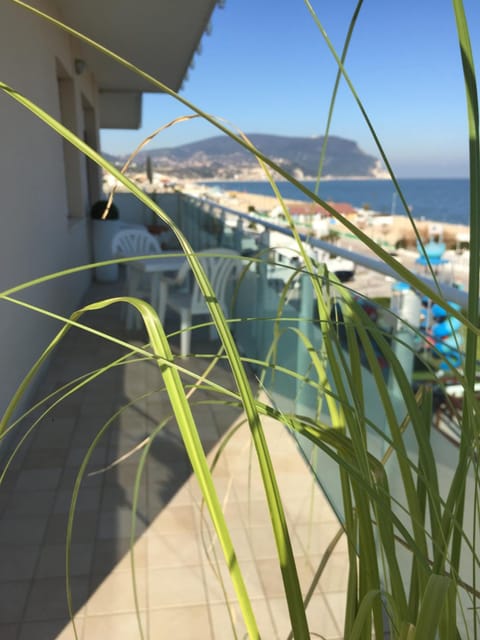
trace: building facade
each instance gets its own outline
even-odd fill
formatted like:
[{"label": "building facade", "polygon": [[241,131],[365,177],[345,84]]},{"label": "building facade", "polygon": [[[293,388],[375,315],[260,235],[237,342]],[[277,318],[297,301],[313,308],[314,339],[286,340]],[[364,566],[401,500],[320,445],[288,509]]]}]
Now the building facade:
[{"label": "building facade", "polygon": [[[141,121],[141,96],[144,91],[158,90],[69,33],[15,2],[3,2],[0,7],[0,82],[5,84],[0,92],[0,180],[2,217],[0,287],[1,292],[39,277],[92,262],[90,207],[101,195],[100,169],[13,98],[9,89],[22,94],[72,131],[94,149],[99,149],[99,128],[137,128]],[[127,58],[177,91],[180,87],[216,4],[216,0],[180,0],[176,4],[143,0],[139,3],[117,0],[75,1],[35,0],[34,7],[69,25]],[[24,376],[61,325],[59,321],[38,312],[28,310],[4,298],[0,300],[0,352],[3,356],[0,371],[0,413],[4,409]],[[13,295],[30,304],[66,316],[80,305],[91,280],[92,270],[84,271],[27,288]]]}]

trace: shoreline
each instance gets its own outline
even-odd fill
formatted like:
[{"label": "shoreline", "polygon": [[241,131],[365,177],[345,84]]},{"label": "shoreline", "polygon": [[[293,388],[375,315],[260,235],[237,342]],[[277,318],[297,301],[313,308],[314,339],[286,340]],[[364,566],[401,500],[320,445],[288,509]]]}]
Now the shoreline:
[{"label": "shoreline", "polygon": [[[409,218],[405,215],[398,215],[392,214],[373,216],[368,220],[360,220],[358,213],[345,215],[351,221],[364,231],[369,231],[381,241],[393,246],[404,240],[407,246],[416,247],[416,238]],[[278,206],[277,197],[232,190],[219,199],[219,204],[248,214],[249,208],[254,207],[255,211],[262,213],[271,212],[274,207]],[[428,241],[430,236],[438,236],[440,232],[448,248],[452,248],[459,241],[459,237],[469,236],[470,229],[468,225],[438,222],[431,220],[417,220],[413,220],[424,242]],[[305,201],[285,199],[285,204],[290,207],[299,206],[305,206]],[[341,232],[342,223],[334,222],[331,226]],[[344,228],[345,234],[349,231]]]},{"label": "shoreline", "polygon": [[[258,176],[250,179],[246,178],[207,178],[191,179],[191,182],[196,184],[223,183],[235,184],[236,183],[263,183],[268,184],[269,180],[266,178],[259,178]],[[332,176],[328,175],[322,177],[320,182],[343,181],[386,181],[390,180],[390,176],[343,176]],[[314,176],[303,176],[298,182],[315,182],[318,178]],[[283,177],[275,178],[275,183],[287,183],[291,181]]]},{"label": "shoreline", "polygon": [[[189,182],[197,184],[224,183],[234,184],[237,183],[269,183],[268,178],[260,178],[258,176],[250,179],[246,178],[189,178]],[[383,182],[391,180],[390,176],[383,177],[379,176],[333,176],[330,175],[321,177],[321,182],[336,181],[381,181]],[[465,176],[445,176],[441,177],[429,176],[405,176],[397,177],[397,181],[408,180],[417,180],[421,181],[426,180],[469,180],[469,175]],[[315,182],[318,178],[315,176],[305,176],[298,182]],[[283,177],[279,177],[275,179],[275,183],[280,182],[284,183],[290,181]]]}]

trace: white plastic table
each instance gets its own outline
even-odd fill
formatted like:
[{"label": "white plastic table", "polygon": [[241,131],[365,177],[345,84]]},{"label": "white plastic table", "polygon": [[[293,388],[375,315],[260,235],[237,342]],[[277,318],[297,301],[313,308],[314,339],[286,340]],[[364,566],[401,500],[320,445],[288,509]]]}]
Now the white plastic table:
[{"label": "white plastic table", "polygon": [[178,255],[171,254],[162,258],[156,258],[137,260],[127,263],[127,272],[128,294],[133,296],[138,289],[140,280],[144,274],[150,274],[150,300],[152,305],[157,311],[160,320],[163,324],[165,316],[166,307],[165,302],[159,295],[160,276],[172,271],[175,275],[184,263],[186,259],[184,253],[178,253]]}]

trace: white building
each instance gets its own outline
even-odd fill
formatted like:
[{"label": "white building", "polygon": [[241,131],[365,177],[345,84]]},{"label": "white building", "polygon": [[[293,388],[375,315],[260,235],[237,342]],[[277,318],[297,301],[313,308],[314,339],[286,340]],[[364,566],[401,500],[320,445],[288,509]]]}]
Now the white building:
[{"label": "white building", "polygon": [[[2,217],[0,291],[4,292],[16,285],[44,275],[88,263],[92,260],[89,209],[100,196],[100,173],[98,168],[12,98],[5,89],[0,94],[0,180]],[[0,81],[29,98],[98,150],[99,128],[139,128],[142,92],[153,90],[146,82],[78,39],[21,6],[9,1],[0,4]],[[216,4],[216,0],[179,0],[173,3],[160,0],[143,0],[133,3],[127,0],[32,0],[34,6],[80,31],[130,60],[175,90],[179,89]],[[0,303],[0,408],[2,412],[24,375],[60,326],[59,322],[20,307],[4,299]],[[90,270],[34,287],[17,294],[20,299],[61,314],[68,314],[79,305],[92,277]]]}]

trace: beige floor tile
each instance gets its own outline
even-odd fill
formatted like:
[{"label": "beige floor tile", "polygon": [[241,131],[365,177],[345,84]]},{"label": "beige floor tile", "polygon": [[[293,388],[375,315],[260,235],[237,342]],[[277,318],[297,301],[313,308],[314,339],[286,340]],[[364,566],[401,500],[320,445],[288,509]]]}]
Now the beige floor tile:
[{"label": "beige floor tile", "polygon": [[272,619],[272,624],[274,628],[274,634],[272,637],[279,640],[287,638],[291,628],[291,624],[288,610],[288,606],[284,598],[268,598],[268,606],[270,610]]},{"label": "beige floor tile", "polygon": [[[302,457],[293,450],[294,446],[293,447],[289,441],[288,447],[285,447],[286,450],[272,452],[273,463],[275,471],[279,474],[285,474],[287,477],[284,483],[288,484],[290,479],[294,482],[297,478],[297,476],[301,476],[302,482],[305,482],[305,474],[306,465]],[[283,428],[281,425],[279,429]]]},{"label": "beige floor tile", "polygon": [[[81,488],[78,495],[75,506],[75,513],[81,513],[87,511],[94,511],[99,508],[101,492],[100,488],[85,489]],[[65,514],[69,512],[72,498],[72,491],[61,490],[56,492],[55,503],[53,509],[53,514]]]},{"label": "beige floor tile", "polygon": [[[92,571],[93,575],[103,576],[110,573],[114,568],[117,573],[121,571],[131,572],[132,563],[131,552],[131,544],[129,539],[122,538],[118,538],[113,540],[96,540],[93,556],[93,564]],[[148,560],[147,551],[147,541],[144,535],[135,542],[133,549],[135,567],[141,569],[146,569]]]},{"label": "beige floor tile", "polygon": [[[324,593],[345,591],[347,587],[349,564],[349,560],[348,553],[334,552],[328,560],[319,582],[320,587]],[[316,566],[319,567],[320,558],[311,559],[312,563],[316,562]]]},{"label": "beige floor tile", "polygon": [[208,456],[207,458],[210,469],[215,481],[221,478],[230,478],[231,474],[229,467],[228,461],[227,457],[223,455],[223,452],[219,453],[216,457],[215,450],[209,452],[207,449]]},{"label": "beige floor tile", "polygon": [[43,448],[38,446],[30,447],[30,451],[26,454],[22,465],[23,469],[29,470],[54,467],[55,468],[60,468],[64,466],[66,457],[65,455],[66,451],[62,448]]},{"label": "beige floor tile", "polygon": [[278,560],[274,558],[270,559],[263,559],[257,560],[257,569],[259,573],[267,599],[284,596],[284,589],[283,582]]},{"label": "beige floor tile", "polygon": [[173,506],[160,512],[156,518],[152,522],[150,526],[157,534],[167,533],[173,533],[185,531],[191,531],[196,529],[196,521],[193,507],[188,505],[183,505],[179,506]]},{"label": "beige floor tile", "polygon": [[[72,438],[70,442],[71,446],[76,447],[90,447],[93,443],[98,432],[99,433],[102,427],[102,423],[98,415],[94,415],[91,419],[97,420],[95,429],[91,428],[89,429],[79,428],[73,433]],[[83,422],[88,419],[83,418]]]},{"label": "beige floor tile", "polygon": [[325,599],[328,605],[332,615],[339,630],[343,630],[344,626],[345,615],[346,607],[346,592],[325,592]]},{"label": "beige floor tile", "polygon": [[[191,506],[194,502],[194,501],[189,488],[192,476],[190,475],[186,481],[186,482],[181,485],[171,498],[168,504],[170,507],[183,506]],[[148,490],[151,490],[150,486]]]},{"label": "beige floor tile", "polygon": [[[234,601],[237,599],[230,574],[223,556],[217,555],[217,561],[213,564],[204,565],[204,572],[206,588],[208,593],[208,599],[210,603],[215,603],[229,601]],[[244,561],[239,563],[243,578],[249,597],[257,599],[265,597],[264,590],[259,576],[257,563]]]},{"label": "beige floor tile", "polygon": [[56,489],[59,484],[62,473],[62,468],[42,468],[40,469],[24,469],[19,475],[17,483],[17,490],[34,491],[40,491]]},{"label": "beige floor tile", "polygon": [[292,482],[286,488],[282,487],[282,497],[287,505],[286,509],[292,522],[298,524],[338,522],[337,518],[326,499],[320,491],[314,480],[312,480],[313,485],[303,484],[303,491],[301,494],[298,488],[298,483]]},{"label": "beige floor tile", "polygon": [[[309,604],[307,611],[307,620],[311,636],[324,638],[324,640],[336,640],[340,637],[338,628],[330,610],[322,596],[314,596]],[[278,638],[286,638],[291,630],[291,623],[287,605],[285,599],[274,598],[269,600],[276,632]]]},{"label": "beige floor tile", "polygon": [[141,420],[138,420],[138,414],[136,410],[128,409],[121,412],[108,431],[108,450],[110,462],[117,458],[119,454],[125,454],[131,451],[137,445],[141,443],[149,432],[146,422],[150,421],[145,419],[149,416],[143,416]]},{"label": "beige floor tile", "polygon": [[[244,518],[238,502],[230,499],[227,501],[220,499],[220,504],[227,526],[232,529],[244,528]],[[201,514],[198,512],[196,513],[199,527],[204,526],[205,522],[209,524],[208,525],[213,531],[213,525],[208,511],[204,506]]]},{"label": "beige floor tile", "polygon": [[[62,475],[58,489],[61,491],[69,491],[71,494],[77,481],[78,469],[71,468],[67,468]],[[103,483],[103,478],[102,474],[92,475],[84,474],[81,480],[81,490],[97,488],[101,487]]]},{"label": "beige floor tile", "polygon": [[17,581],[13,582],[0,582],[0,620],[2,624],[11,623],[17,623],[22,620],[23,612],[30,587],[30,582],[26,581]]},{"label": "beige floor tile", "polygon": [[[36,448],[43,448],[53,450],[59,449],[64,450],[71,440],[73,431],[75,426],[75,421],[70,417],[63,418],[55,415],[54,424],[43,422],[37,427],[33,443]],[[61,411],[61,404],[56,411]],[[70,411],[65,405],[64,410]]]},{"label": "beige floor tile", "polygon": [[[56,545],[43,545],[38,560],[38,565],[35,574],[35,578],[60,577],[66,575],[66,544],[58,544]],[[71,576],[85,576],[89,575],[92,563],[93,547],[93,543],[78,543],[71,545],[70,551],[69,570]]]},{"label": "beige floor tile", "polygon": [[146,588],[147,574],[145,569],[137,569],[135,573],[135,581],[138,601],[136,605],[134,594],[133,577],[132,572],[113,570],[90,597],[86,606],[86,615],[90,616],[134,612],[135,612],[138,605],[138,610],[144,610],[148,608]]},{"label": "beige floor tile", "polygon": [[239,501],[239,507],[241,511],[244,522],[246,527],[266,526],[271,522],[268,506],[265,500],[251,499],[253,500]]},{"label": "beige floor tile", "polygon": [[37,545],[13,546],[8,545],[0,548],[0,582],[23,580],[28,580],[32,578],[36,565],[39,552],[39,548]]},{"label": "beige floor tile", "polygon": [[[284,589],[283,580],[278,559],[263,559],[257,560],[257,567],[267,598],[284,596]],[[295,559],[297,573],[302,593],[305,595],[312,585],[314,575],[314,571],[308,559],[304,556],[296,556]]]},{"label": "beige floor tile", "polygon": [[341,626],[339,627],[331,609],[328,605],[324,597],[320,595],[315,595],[312,598],[307,607],[307,617],[310,629],[312,633],[322,634],[327,638],[339,638],[341,635]]},{"label": "beige floor tile", "polygon": [[204,605],[206,602],[206,595],[204,581],[201,567],[199,565],[187,567],[168,567],[150,570],[148,574],[148,585],[149,605],[152,611],[158,608],[170,606]]},{"label": "beige floor tile", "polygon": [[132,508],[123,506],[111,511],[100,511],[98,518],[98,538],[101,540],[112,540],[118,538],[130,538],[133,532],[137,539],[145,530],[147,526],[146,515],[139,509],[137,509],[136,516],[133,522]]},{"label": "beige floor tile", "polygon": [[[254,473],[251,477],[246,473],[245,474],[235,475],[234,480],[233,487],[236,493],[238,501],[243,504],[248,505],[248,504],[256,501],[263,502],[265,501],[265,491],[262,479],[259,474]],[[259,524],[265,524],[265,520],[263,523],[256,523]],[[248,512],[248,508],[243,511]]]},{"label": "beige floor tile", "polygon": [[18,640],[18,635],[20,626],[16,624],[6,624],[0,623],[0,637],[3,640]]},{"label": "beige floor tile", "polygon": [[90,455],[88,447],[74,446],[70,448],[66,461],[67,466],[76,468],[83,464],[89,454],[87,469],[89,471],[103,467],[105,465],[106,455],[106,450],[105,446],[97,445]]},{"label": "beige floor tile", "polygon": [[122,508],[133,509],[134,499],[136,502],[137,513],[145,515],[147,510],[147,488],[146,483],[142,483],[140,487],[136,490],[134,482],[130,485],[106,485],[101,493],[101,499],[99,509],[102,513]]},{"label": "beige floor tile", "polygon": [[151,611],[149,615],[149,625],[151,638],[171,638],[177,640],[210,640],[214,638],[211,627],[208,608],[206,605],[197,605],[198,606],[170,607]]},{"label": "beige floor tile", "polygon": [[235,480],[236,484],[243,485],[247,484],[250,477],[253,479],[254,483],[261,481],[261,476],[255,452],[251,458],[248,451],[243,455],[239,454],[235,456],[230,454],[227,459],[228,459],[229,468]]},{"label": "beige floor tile", "polygon": [[252,541],[247,531],[243,528],[238,528],[230,527],[229,531],[237,557],[241,561],[254,561],[254,552],[252,548]]},{"label": "beige floor tile", "polygon": [[[68,612],[66,592],[65,578],[45,578],[36,580],[32,583],[32,587],[28,599],[24,621],[39,621],[68,619]],[[85,603],[88,592],[88,582],[86,578],[82,577],[72,577],[70,581],[74,612],[79,611]]]},{"label": "beige floor tile", "polygon": [[16,518],[4,516],[0,523],[0,543],[5,549],[7,545],[24,545],[39,544],[43,538],[47,525],[48,515],[43,516],[31,517],[16,517]]},{"label": "beige floor tile", "polygon": [[[227,458],[231,457],[236,458],[237,456],[248,455],[250,450],[253,446],[251,435],[246,425],[242,424],[237,431],[228,438],[228,443],[223,451]],[[234,427],[232,424],[232,430]]]},{"label": "beige floor tile", "polygon": [[[73,526],[72,537],[72,543],[91,543],[95,539],[97,527],[98,514],[95,512],[80,512],[75,515]],[[44,544],[64,544],[66,539],[66,535],[68,523],[68,514],[56,514],[49,517],[48,526],[45,535]]]},{"label": "beige floor tile", "polygon": [[[41,622],[37,621],[33,622],[27,622],[22,625],[18,640],[76,640],[74,629],[72,623],[67,620],[62,619],[57,621],[53,621]],[[79,638],[81,638],[84,624],[83,619],[79,619],[75,621],[75,629]]]},{"label": "beige floor tile", "polygon": [[251,527],[248,531],[251,546],[253,550],[253,554],[256,559],[275,558],[279,555],[278,554],[273,531],[271,524],[267,524],[264,526]]},{"label": "beige floor tile", "polygon": [[[303,524],[295,526],[295,532],[299,539],[307,555],[318,556],[323,554],[338,531],[339,527],[338,523],[331,522],[326,523],[308,524]],[[348,549],[346,537],[342,536],[335,548],[337,552],[346,553]]]},{"label": "beige floor tile", "polygon": [[200,561],[200,550],[199,545],[201,542],[198,538],[196,532],[192,531],[187,533],[183,532],[167,534],[161,534],[156,531],[147,531],[146,536],[148,543],[148,566],[152,568],[198,565]]},{"label": "beige floor tile", "polygon": [[[221,504],[228,508],[228,504],[237,502],[235,487],[235,479],[231,476],[218,476],[213,473],[213,481],[218,498]],[[188,485],[188,489],[192,500],[193,499],[200,505],[202,498],[202,493],[197,479],[193,475],[189,478]]]},{"label": "beige floor tile", "polygon": [[[86,640],[106,640],[110,639],[121,640],[135,640],[140,637],[139,625],[139,621],[135,613],[123,613],[125,614],[90,616],[86,616],[84,621],[83,638]],[[147,628],[146,612],[140,612],[140,623],[144,632],[145,637],[147,638]]]},{"label": "beige floor tile", "polygon": [[[239,606],[237,602],[231,602],[227,603],[214,603],[210,605],[210,608],[215,640],[233,640],[246,637],[246,626]],[[270,610],[266,601],[262,599],[252,599],[251,603],[256,623],[260,636],[264,640],[274,640],[277,636],[273,626]]]},{"label": "beige floor tile", "polygon": [[[138,461],[136,462],[129,458],[128,462],[121,462],[117,465],[110,468],[102,474],[99,475],[105,482],[107,486],[120,486],[133,487],[136,481],[138,469]],[[142,476],[141,483],[144,487],[146,480],[145,469]]]}]

